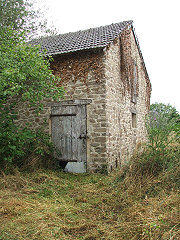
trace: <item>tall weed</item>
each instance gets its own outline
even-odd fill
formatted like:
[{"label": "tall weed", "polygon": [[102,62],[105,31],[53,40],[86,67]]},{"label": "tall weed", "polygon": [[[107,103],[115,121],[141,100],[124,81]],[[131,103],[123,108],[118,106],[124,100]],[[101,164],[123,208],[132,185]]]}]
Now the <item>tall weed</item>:
[{"label": "tall weed", "polygon": [[131,169],[135,172],[140,172],[143,174],[152,174],[156,175],[165,170],[170,170],[175,167],[179,166],[180,154],[180,140],[179,135],[180,127],[179,123],[176,118],[170,118],[166,111],[157,111],[157,108],[156,111],[151,111],[146,121],[146,126],[148,139],[146,144],[138,146],[134,155],[131,161]]}]

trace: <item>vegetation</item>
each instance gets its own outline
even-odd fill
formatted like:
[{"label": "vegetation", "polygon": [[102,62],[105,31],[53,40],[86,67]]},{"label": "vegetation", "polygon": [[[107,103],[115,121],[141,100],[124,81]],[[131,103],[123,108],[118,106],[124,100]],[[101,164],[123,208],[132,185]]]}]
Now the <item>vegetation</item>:
[{"label": "vegetation", "polygon": [[[20,0],[0,0],[0,128],[0,163],[1,167],[0,180],[0,240],[43,240],[68,239],[91,240],[95,239],[144,240],[175,240],[179,239],[179,224],[180,220],[178,215],[180,178],[180,161],[179,115],[176,110],[169,105],[157,104],[151,106],[151,112],[147,121],[148,142],[144,145],[137,146],[137,150],[129,164],[120,170],[107,176],[101,174],[79,175],[65,173],[59,170],[54,171],[45,169],[37,170],[40,166],[38,156],[42,156],[43,161],[41,167],[45,166],[47,154],[51,153],[53,147],[49,142],[49,137],[40,131],[32,132],[28,127],[20,128],[15,123],[17,116],[15,108],[17,102],[29,101],[29,106],[38,106],[37,113],[42,109],[42,100],[51,97],[58,98],[62,96],[64,90],[56,85],[58,81],[49,69],[49,60],[39,53],[39,49],[26,44],[24,39],[27,35],[27,28],[32,30],[33,24],[26,27],[33,14],[29,9],[28,1]],[[11,173],[7,172],[9,166],[13,166]]]},{"label": "vegetation", "polygon": [[167,123],[168,122],[174,121],[176,123],[180,122],[180,115],[176,109],[176,108],[172,106],[169,104],[157,103],[153,103],[155,104],[151,104],[150,109],[151,114],[154,113],[160,114],[164,116],[163,117],[167,119]]},{"label": "vegetation", "polygon": [[164,128],[166,132],[166,137],[172,131],[174,131],[179,139],[180,135],[180,115],[176,109],[169,104],[157,103],[150,105],[150,117],[149,115],[150,125],[151,129],[161,129],[161,132],[163,128]]},{"label": "vegetation", "polygon": [[[6,167],[12,165],[17,165],[27,157],[31,152],[43,155],[47,144],[48,149],[51,149],[51,145],[46,141],[36,141],[40,137],[47,138],[41,134],[30,131],[28,126],[23,129],[15,124],[15,120],[17,119],[16,104],[26,101],[29,103],[29,107],[34,107],[37,114],[43,107],[42,100],[49,98],[57,99],[63,96],[63,87],[57,87],[57,85],[60,80],[53,75],[49,67],[50,63],[50,59],[46,59],[44,54],[39,54],[39,47],[33,47],[25,43],[26,28],[24,30],[25,19],[29,20],[31,13],[26,9],[27,3],[21,0],[17,1],[12,0],[6,1],[2,0],[0,3],[1,8],[0,23],[0,85],[0,154],[0,165]],[[41,149],[37,146],[38,142],[44,144]]]},{"label": "vegetation", "polygon": [[[166,146],[157,144],[155,149],[156,140],[151,141],[152,138],[156,139],[158,131],[148,131],[149,135],[149,143],[145,146],[139,145],[135,154],[128,165],[117,171],[108,175],[96,174],[71,174],[60,171],[40,169],[32,172],[26,171],[21,172],[15,168],[13,174],[8,175],[1,172],[0,179],[0,239],[5,240],[19,240],[23,239],[40,240],[50,239],[54,240],[58,239],[65,240],[73,239],[82,240],[93,240],[97,239],[122,240],[155,240],[159,239],[166,240],[179,240],[179,235],[180,219],[178,213],[179,209],[180,167],[180,142],[175,133],[171,136],[171,140],[167,142]],[[159,124],[155,126],[159,129]]]},{"label": "vegetation", "polygon": [[151,109],[149,114],[147,120],[146,126],[148,135],[148,140],[146,144],[140,144],[137,146],[136,153],[133,157],[131,165],[132,169],[134,166],[134,172],[141,171],[141,173],[146,174],[146,173],[156,175],[161,171],[173,168],[179,163],[180,155],[179,145],[180,137],[180,116],[176,110],[170,105],[161,104],[156,103],[156,104],[151,105]]},{"label": "vegetation", "polygon": [[26,239],[37,240],[53,240],[57,239],[65,240],[73,239],[82,240],[95,239],[144,240],[155,240],[159,239],[166,240],[179,240],[179,218],[178,214],[179,198],[179,194],[176,182],[174,175],[179,168],[172,171],[167,171],[163,172],[157,177],[150,175],[143,176],[138,174],[134,175],[129,172],[124,175],[124,172],[116,172],[108,176],[99,174],[83,175],[77,175],[65,173],[60,171],[40,170],[30,173],[26,172],[22,173],[14,171],[14,174],[8,175],[1,174],[0,181],[0,239],[5,240],[22,240]]},{"label": "vegetation", "polygon": [[33,0],[0,0],[0,29],[8,27],[20,33],[23,33],[26,37],[26,39],[37,38],[37,37],[55,33],[55,30],[53,26],[51,26],[51,30],[47,28],[47,21],[44,16],[44,15],[41,10],[36,10],[34,9]]}]

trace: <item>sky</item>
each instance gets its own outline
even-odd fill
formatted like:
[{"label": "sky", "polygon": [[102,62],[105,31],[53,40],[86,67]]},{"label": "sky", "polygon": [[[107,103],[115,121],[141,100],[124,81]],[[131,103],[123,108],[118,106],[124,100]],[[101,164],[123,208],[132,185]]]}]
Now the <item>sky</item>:
[{"label": "sky", "polygon": [[179,29],[180,19],[180,0],[94,0],[36,0],[36,4],[41,10],[45,12],[45,16],[49,23],[54,25],[56,28],[58,33],[65,33],[97,27],[128,20],[133,20],[133,25],[140,44],[141,49],[152,86],[151,104],[156,102],[161,103],[170,104],[180,112],[180,76],[179,72],[180,68],[180,33]]}]

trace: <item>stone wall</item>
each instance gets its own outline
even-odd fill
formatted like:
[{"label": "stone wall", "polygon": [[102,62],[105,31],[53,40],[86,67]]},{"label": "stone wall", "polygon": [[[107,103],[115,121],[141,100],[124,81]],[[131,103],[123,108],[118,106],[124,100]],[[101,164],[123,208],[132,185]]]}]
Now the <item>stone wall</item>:
[{"label": "stone wall", "polygon": [[[107,150],[109,171],[121,165],[125,162],[128,161],[134,150],[137,143],[146,141],[145,117],[148,112],[149,102],[150,95],[147,95],[150,85],[145,75],[144,69],[142,67],[142,60],[139,55],[138,49],[131,28],[125,31],[125,36],[122,36],[108,46],[105,53],[105,67],[106,89],[106,110],[107,132]],[[132,102],[133,80],[134,76],[133,71],[134,65],[136,68],[136,102]],[[127,69],[123,69],[124,64],[126,65]],[[136,121],[136,122],[134,127],[132,121]],[[125,50],[123,45],[123,44],[125,44]],[[126,71],[124,75],[123,71]]]},{"label": "stone wall", "polygon": [[96,171],[101,169],[107,165],[106,140],[106,122],[105,101],[106,91],[104,73],[104,53],[101,49],[97,51],[81,52],[80,54],[76,53],[58,57],[54,59],[51,67],[56,75],[60,76],[62,80],[62,83],[65,89],[65,93],[64,100],[77,99],[91,99],[92,103],[89,105],[87,105],[87,129],[88,133],[87,146],[87,167],[88,171]]},{"label": "stone wall", "polygon": [[[84,51],[54,57],[54,61],[50,64],[55,75],[60,76],[65,90],[64,100],[91,99],[92,103],[87,106],[87,129],[88,133],[87,148],[87,168],[89,172],[104,169],[108,166],[108,171],[120,166],[130,158],[137,143],[146,141],[145,116],[148,112],[150,96],[150,83],[145,73],[135,40],[131,28],[123,32],[122,36],[118,38],[112,43],[104,49]],[[46,106],[40,115],[35,114],[33,109],[28,109],[25,102],[24,105],[19,107],[19,118],[18,122],[22,125],[29,122],[32,122],[32,128],[37,129],[45,123],[45,130],[50,133],[50,108]],[[133,79],[133,74],[134,62],[136,65],[136,70],[137,80],[135,88],[136,96],[136,101],[132,103]]]},{"label": "stone wall", "polygon": [[44,103],[44,107],[42,111],[39,113],[37,113],[33,107],[29,107],[29,105],[27,102],[21,103],[23,102],[17,102],[15,111],[19,112],[18,113],[18,118],[16,121],[19,125],[23,127],[27,127],[33,130],[37,130],[41,128],[44,131],[48,133],[49,133],[49,122],[50,112],[50,108],[46,106],[46,102]]}]

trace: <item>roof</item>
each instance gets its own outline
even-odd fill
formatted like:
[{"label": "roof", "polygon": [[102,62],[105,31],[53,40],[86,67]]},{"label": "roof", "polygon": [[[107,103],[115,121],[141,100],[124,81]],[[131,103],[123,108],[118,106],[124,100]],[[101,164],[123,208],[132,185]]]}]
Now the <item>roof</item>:
[{"label": "roof", "polygon": [[132,25],[133,21],[125,21],[118,23],[99,27],[81,31],[67,33],[54,36],[46,37],[38,39],[34,39],[29,44],[36,45],[40,44],[41,46],[41,51],[45,50],[47,51],[46,56],[68,53],[83,50],[98,48],[102,48],[106,46],[110,43],[126,28],[131,25]]}]

